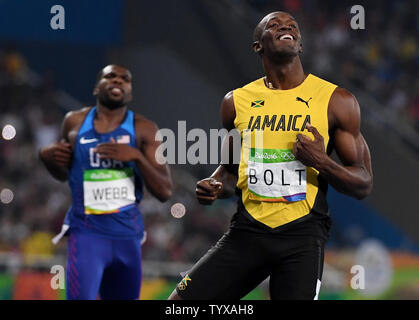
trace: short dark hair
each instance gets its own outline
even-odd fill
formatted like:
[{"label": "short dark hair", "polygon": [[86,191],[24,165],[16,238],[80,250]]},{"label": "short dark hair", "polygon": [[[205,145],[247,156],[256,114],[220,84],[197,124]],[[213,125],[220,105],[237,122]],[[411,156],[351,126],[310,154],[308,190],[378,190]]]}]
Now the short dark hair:
[{"label": "short dark hair", "polygon": [[130,72],[130,70],[126,67],[120,64],[111,64],[107,65],[102,68],[101,68],[96,77],[96,80],[95,85],[96,87],[98,83],[101,79],[103,75],[103,71],[106,67],[111,66],[115,66],[125,69]]},{"label": "short dark hair", "polygon": [[103,69],[105,68],[101,68],[96,77],[95,85],[96,87],[98,83],[101,79],[103,75]]},{"label": "short dark hair", "polygon": [[283,11],[274,11],[276,12],[271,12],[262,17],[258,24],[256,26],[253,33],[253,40],[256,41],[260,41],[261,36],[263,31],[262,25],[261,25],[263,20],[269,15],[273,13],[284,13],[290,15],[295,21],[295,18],[289,12]]}]

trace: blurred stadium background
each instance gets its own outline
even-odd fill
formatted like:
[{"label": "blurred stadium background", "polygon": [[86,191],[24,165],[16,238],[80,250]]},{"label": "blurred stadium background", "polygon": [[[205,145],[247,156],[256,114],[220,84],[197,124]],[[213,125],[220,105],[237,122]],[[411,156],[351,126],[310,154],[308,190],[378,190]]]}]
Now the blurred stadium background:
[{"label": "blurred stadium background", "polygon": [[[362,111],[362,129],[371,149],[375,184],[373,194],[363,201],[356,201],[331,190],[329,195],[330,209],[334,222],[326,253],[326,263],[320,299],[419,299],[419,210],[417,201],[419,193],[419,46],[418,42],[419,20],[418,2],[414,0],[394,1],[234,0],[162,0],[146,1],[124,0],[57,1],[1,0],[0,8],[0,178],[0,299],[65,299],[64,290],[53,290],[50,286],[52,265],[65,265],[66,237],[55,247],[50,239],[60,231],[62,220],[70,202],[68,185],[55,182],[37,160],[38,148],[56,141],[65,111],[96,103],[91,92],[98,70],[108,63],[120,63],[131,69],[134,79],[134,110],[154,120],[162,128],[177,130],[177,120],[187,120],[187,128],[220,128],[219,105],[225,93],[260,77],[263,71],[260,61],[251,50],[253,29],[264,13],[279,10],[289,11],[295,15],[302,29],[304,50],[302,58],[304,69],[352,91],[359,100]],[[195,183],[216,169],[213,165],[171,165],[175,186],[174,197],[164,205],[147,195],[140,206],[143,212],[148,238],[143,247],[144,277],[141,299],[166,299],[180,277],[179,273],[188,269],[226,230],[235,208],[235,199],[218,201],[211,207],[200,206],[194,198]],[[364,5],[366,15],[365,30],[352,30],[350,8],[356,4]],[[352,265],[364,265],[366,273],[364,290],[353,290],[350,285]],[[50,7],[60,3],[65,9],[65,30],[52,30]],[[186,215],[179,220],[170,215],[170,206],[179,202],[186,206]],[[268,299],[267,286],[265,282],[246,298]]]}]

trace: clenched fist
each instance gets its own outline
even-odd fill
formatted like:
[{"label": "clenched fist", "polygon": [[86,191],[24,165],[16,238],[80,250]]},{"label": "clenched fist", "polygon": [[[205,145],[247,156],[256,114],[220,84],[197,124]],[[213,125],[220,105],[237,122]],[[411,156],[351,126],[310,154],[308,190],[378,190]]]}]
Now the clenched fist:
[{"label": "clenched fist", "polygon": [[200,204],[205,205],[211,205],[218,197],[221,193],[223,188],[223,186],[222,182],[220,182],[213,178],[208,178],[198,181],[196,188],[196,197]]},{"label": "clenched fist", "polygon": [[50,145],[46,147],[41,149],[39,153],[40,159],[46,163],[52,164],[58,167],[69,168],[72,156],[72,148],[70,144],[66,142],[62,141]]},{"label": "clenched fist", "polygon": [[297,134],[297,141],[293,147],[293,153],[297,159],[306,166],[316,168],[323,162],[324,157],[328,157],[325,150],[324,139],[315,127],[308,124],[307,127],[308,131],[312,133],[315,139],[313,140],[306,136],[301,134]]}]

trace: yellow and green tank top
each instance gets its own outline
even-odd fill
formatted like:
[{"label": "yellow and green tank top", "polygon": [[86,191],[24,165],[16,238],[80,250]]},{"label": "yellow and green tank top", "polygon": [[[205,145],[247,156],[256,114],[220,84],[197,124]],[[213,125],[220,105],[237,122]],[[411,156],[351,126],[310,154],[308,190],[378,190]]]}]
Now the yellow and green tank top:
[{"label": "yellow and green tank top", "polygon": [[337,86],[313,75],[309,74],[299,86],[288,90],[267,89],[263,78],[259,79],[233,91],[233,96],[236,114],[234,124],[241,134],[242,140],[241,159],[239,167],[237,187],[241,198],[239,208],[245,215],[269,228],[274,229],[300,219],[308,214],[317,207],[318,212],[327,211],[326,192],[319,186],[320,182],[318,171],[313,168],[304,166],[300,161],[296,160],[292,152],[293,146],[299,133],[306,135],[313,139],[313,135],[306,128],[308,122],[315,127],[324,138],[325,149],[329,140],[328,115],[328,106],[331,95]]}]

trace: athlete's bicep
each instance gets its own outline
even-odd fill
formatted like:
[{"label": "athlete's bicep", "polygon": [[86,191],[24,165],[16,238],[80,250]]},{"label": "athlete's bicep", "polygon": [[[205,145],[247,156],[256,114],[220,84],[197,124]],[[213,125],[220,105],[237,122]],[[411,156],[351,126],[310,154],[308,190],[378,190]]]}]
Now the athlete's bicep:
[{"label": "athlete's bicep", "polygon": [[229,91],[225,96],[222,101],[220,110],[221,120],[223,127],[228,130],[228,135],[224,139],[222,143],[221,152],[221,164],[230,174],[237,175],[238,168],[238,164],[240,160],[240,150],[241,152],[240,143],[240,134],[235,127],[234,122],[236,116],[236,112],[235,108],[234,101],[233,91]]},{"label": "athlete's bicep", "polygon": [[237,177],[241,153],[241,146],[240,135],[236,129],[233,129],[232,132],[224,137],[221,148],[221,164],[227,171],[229,173]]},{"label": "athlete's bicep", "polygon": [[144,155],[147,160],[151,163],[153,167],[162,171],[163,172],[168,170],[167,164],[162,164],[163,160],[158,158],[163,156],[158,153],[160,145],[161,147],[162,142],[157,138],[159,130],[156,124],[150,121],[145,121],[139,126],[141,131],[137,130],[137,146]]},{"label": "athlete's bicep", "polygon": [[70,132],[72,127],[73,127],[74,118],[75,116],[73,111],[69,111],[71,112],[66,113],[61,125],[60,136],[60,140],[64,142],[70,142],[69,139],[69,132]]},{"label": "athlete's bicep", "polygon": [[339,158],[344,166],[349,166],[364,168],[371,172],[371,164],[368,146],[360,130],[361,117],[359,104],[354,96],[344,89],[338,88],[333,94],[330,102],[330,106],[334,120],[333,141],[335,150]]},{"label": "athlete's bicep", "polygon": [[368,148],[364,139],[361,133],[354,135],[353,133],[339,129],[335,131],[334,141],[335,145],[335,150],[340,160],[344,166],[363,166],[367,157],[369,154]]},{"label": "athlete's bicep", "polygon": [[61,125],[60,136],[60,141],[63,142],[70,143],[74,147],[78,132],[81,125],[91,108],[87,107],[82,109],[68,112],[65,116],[63,121]]},{"label": "athlete's bicep", "polygon": [[161,146],[161,142],[159,141],[151,141],[149,142],[144,144],[142,150],[147,160],[156,168],[163,171],[166,171],[167,166],[166,164],[162,164],[163,162],[163,158],[159,159],[163,155],[159,155],[159,147]]},{"label": "athlete's bicep", "polygon": [[225,96],[222,101],[220,110],[221,120],[223,127],[228,130],[231,130],[235,128],[234,122],[236,115],[236,113],[234,103],[233,91],[229,91]]}]

